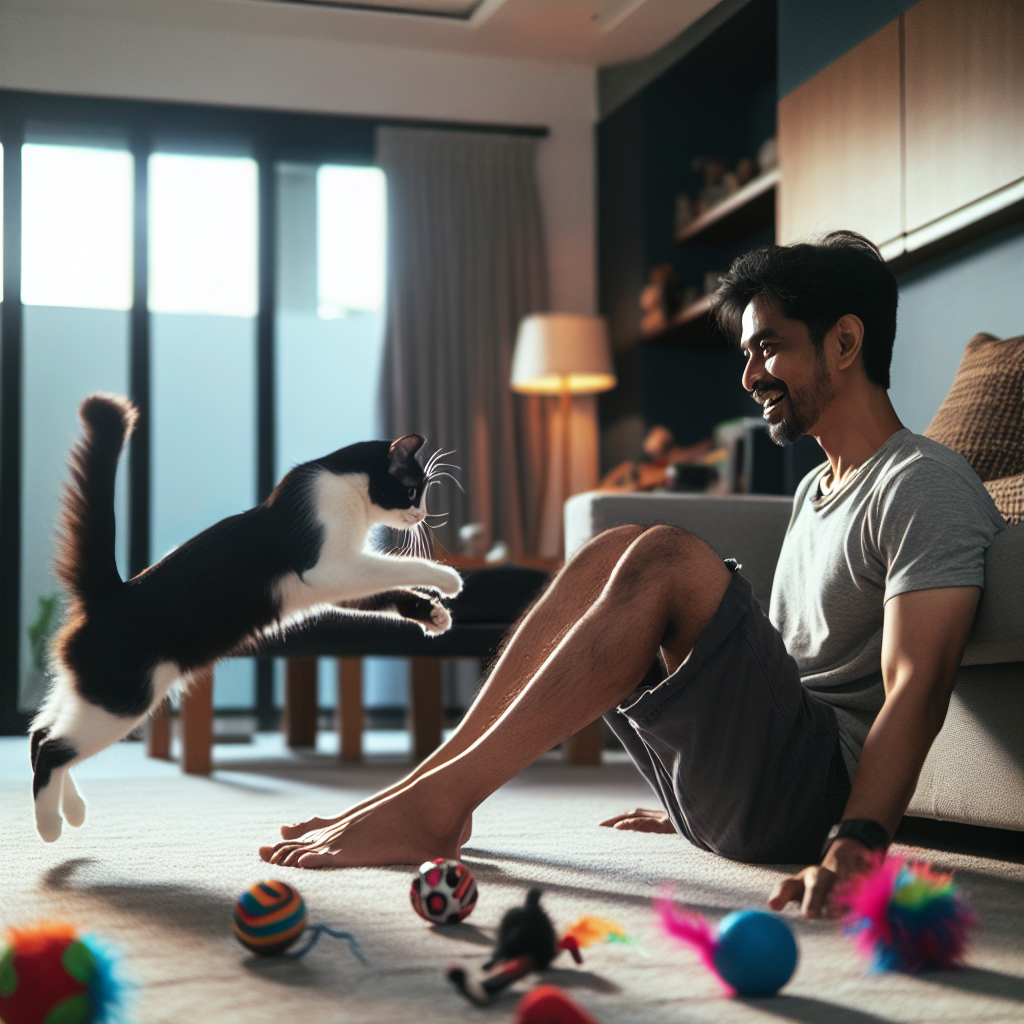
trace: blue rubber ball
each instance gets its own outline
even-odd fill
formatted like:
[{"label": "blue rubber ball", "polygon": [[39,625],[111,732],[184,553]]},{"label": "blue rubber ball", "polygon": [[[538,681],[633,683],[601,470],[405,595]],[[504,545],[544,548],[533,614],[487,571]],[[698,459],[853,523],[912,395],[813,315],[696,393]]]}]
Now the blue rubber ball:
[{"label": "blue rubber ball", "polygon": [[791,979],[796,967],[798,955],[795,939],[788,925],[780,918],[765,912],[749,910],[729,914],[720,922],[718,944],[714,957],[714,966],[720,977],[740,995],[754,997],[773,995]]}]

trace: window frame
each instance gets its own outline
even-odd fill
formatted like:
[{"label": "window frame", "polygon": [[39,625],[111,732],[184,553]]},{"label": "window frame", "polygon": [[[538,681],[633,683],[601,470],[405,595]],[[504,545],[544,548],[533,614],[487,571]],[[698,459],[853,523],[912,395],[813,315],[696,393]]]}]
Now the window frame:
[{"label": "window frame", "polygon": [[[245,149],[258,165],[257,421],[254,425],[257,455],[257,499],[262,502],[273,490],[275,473],[275,379],[276,163],[286,161],[376,166],[376,127],[388,125],[546,137],[547,127],[496,125],[295,112],[154,101],[91,98],[0,89],[0,143],[3,147],[3,300],[0,304],[0,735],[24,734],[30,718],[18,708],[19,680],[23,360],[24,354],[21,291],[21,148],[31,122],[68,126],[69,131],[106,129],[125,134],[134,160],[133,290],[130,314],[129,391],[140,413],[129,454],[128,572],[134,576],[150,563],[151,440],[150,431],[151,344],[148,299],[148,157],[167,140],[178,140],[182,152],[222,152],[225,138]],[[257,672],[257,715],[261,729],[274,726],[272,663],[260,662]]]}]

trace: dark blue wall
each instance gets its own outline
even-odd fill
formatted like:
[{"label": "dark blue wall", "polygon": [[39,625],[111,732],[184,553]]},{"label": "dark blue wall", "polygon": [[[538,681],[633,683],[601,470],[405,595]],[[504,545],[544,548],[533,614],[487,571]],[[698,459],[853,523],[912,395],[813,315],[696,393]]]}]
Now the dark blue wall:
[{"label": "dark blue wall", "polygon": [[778,97],[783,97],[913,5],[917,0],[777,0],[778,24]]}]

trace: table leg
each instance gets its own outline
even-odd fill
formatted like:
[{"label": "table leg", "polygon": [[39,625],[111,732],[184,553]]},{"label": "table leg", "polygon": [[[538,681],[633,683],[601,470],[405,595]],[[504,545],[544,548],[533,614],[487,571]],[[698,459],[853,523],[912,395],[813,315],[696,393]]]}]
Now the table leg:
[{"label": "table leg", "polygon": [[412,674],[409,701],[408,726],[411,733],[414,761],[419,763],[440,745],[442,722],[441,693],[441,659],[434,657],[413,657],[412,662]]},{"label": "table leg", "polygon": [[315,747],[317,731],[318,693],[318,660],[314,658],[289,658],[286,664],[286,676],[284,722],[285,739],[288,747]]},{"label": "table leg", "polygon": [[182,749],[181,768],[187,774],[209,774],[212,769],[213,713],[213,665],[193,671],[191,683],[182,694],[180,713],[182,732]]},{"label": "table leg", "polygon": [[355,657],[342,657],[338,659],[336,724],[339,737],[339,755],[342,760],[362,761],[362,734],[364,722],[364,715],[362,699],[362,659]]},{"label": "table leg", "polygon": [[599,766],[602,762],[603,740],[603,719],[598,719],[566,739],[563,743],[563,753],[565,761],[570,764],[592,766]]}]

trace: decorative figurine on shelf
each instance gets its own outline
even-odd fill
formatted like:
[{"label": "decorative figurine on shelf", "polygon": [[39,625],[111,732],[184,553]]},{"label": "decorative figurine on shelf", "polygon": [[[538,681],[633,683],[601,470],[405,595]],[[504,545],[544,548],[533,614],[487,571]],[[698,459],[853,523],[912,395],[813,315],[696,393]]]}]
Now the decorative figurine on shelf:
[{"label": "decorative figurine on shelf", "polygon": [[650,271],[648,283],[641,292],[640,299],[641,318],[640,323],[640,333],[644,336],[650,336],[666,329],[680,307],[680,295],[675,271],[671,264],[665,263],[657,266]]}]

